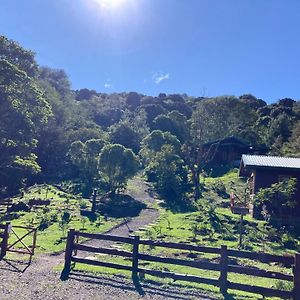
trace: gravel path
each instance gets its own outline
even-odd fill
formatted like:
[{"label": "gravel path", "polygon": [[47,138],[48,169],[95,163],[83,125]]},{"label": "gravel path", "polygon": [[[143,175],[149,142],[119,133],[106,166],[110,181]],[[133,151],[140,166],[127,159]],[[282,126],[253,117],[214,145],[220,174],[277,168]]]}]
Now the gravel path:
[{"label": "gravel path", "polygon": [[[96,276],[79,272],[72,272],[68,280],[64,281],[60,281],[60,272],[53,269],[64,262],[64,253],[57,255],[41,255],[35,258],[28,267],[24,262],[0,261],[0,300],[40,300],[100,300],[121,299],[125,300],[134,299],[154,300],[173,299],[210,299],[198,291],[180,288],[175,285],[163,286],[152,283],[143,284],[137,289],[131,280],[120,276]],[[126,225],[118,226],[107,233],[114,235],[126,236],[146,225],[155,221],[159,215],[158,211],[150,207],[155,201],[154,197],[146,183],[138,179],[134,179],[134,190],[128,193],[134,198],[146,204],[146,208],[142,210],[139,216],[130,219]],[[109,242],[92,240],[87,243],[94,246],[110,246]]]}]

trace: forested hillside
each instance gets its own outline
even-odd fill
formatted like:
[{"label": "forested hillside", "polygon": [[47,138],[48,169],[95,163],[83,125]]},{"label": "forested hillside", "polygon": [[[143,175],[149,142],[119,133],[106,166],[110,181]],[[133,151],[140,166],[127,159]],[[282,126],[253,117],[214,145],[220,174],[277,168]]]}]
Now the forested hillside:
[{"label": "forested hillside", "polygon": [[187,193],[193,193],[196,198],[200,197],[199,176],[207,163],[208,157],[202,146],[207,142],[230,136],[238,137],[254,147],[266,147],[270,154],[289,156],[300,156],[300,101],[286,98],[270,104],[249,94],[238,96],[223,96],[208,98],[174,94],[168,95],[162,93],[157,96],[148,96],[133,92],[107,94],[88,89],[72,90],[70,81],[64,71],[39,66],[32,51],[25,49],[16,42],[0,35],[0,186],[1,198],[16,193],[27,185],[44,182],[54,182],[70,180],[78,182],[80,191],[87,195],[91,193],[93,188],[99,187],[104,191],[115,191],[123,186],[126,181],[139,170],[144,170],[150,180],[154,182],[162,196],[173,201],[182,201]]}]

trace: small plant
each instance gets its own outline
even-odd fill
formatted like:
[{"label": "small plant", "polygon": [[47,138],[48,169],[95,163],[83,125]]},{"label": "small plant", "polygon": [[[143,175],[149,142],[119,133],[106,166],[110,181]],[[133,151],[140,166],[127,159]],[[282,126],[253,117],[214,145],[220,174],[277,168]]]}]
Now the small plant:
[{"label": "small plant", "polygon": [[213,183],[211,187],[213,191],[217,193],[220,196],[224,198],[227,198],[228,197],[228,193],[227,193],[225,184],[221,181],[219,180],[214,183]]},{"label": "small plant", "polygon": [[199,224],[195,223],[194,222],[191,226],[190,230],[192,231],[193,235],[193,241],[196,241],[197,239],[197,237],[199,233]]},{"label": "small plant", "polygon": [[51,221],[49,215],[50,214],[43,214],[41,217],[40,222],[38,226],[38,229],[42,231],[46,229],[51,225]]},{"label": "small plant", "polygon": [[59,221],[59,226],[64,236],[65,236],[66,231],[68,228],[69,224],[71,220],[71,214],[68,212],[66,211],[62,213],[61,218]]},{"label": "small plant", "polygon": [[275,283],[275,289],[286,291],[292,291],[293,289],[293,282],[290,282],[278,280]]},{"label": "small plant", "polygon": [[292,236],[292,235],[288,233],[284,233],[282,236],[282,243],[284,247],[291,249],[295,249],[297,245],[296,241]]},{"label": "small plant", "polygon": [[49,207],[43,207],[42,211],[44,215],[45,214],[47,213],[51,210],[50,209]]},{"label": "small plant", "polygon": [[162,236],[162,228],[161,224],[157,224],[159,225],[153,226],[153,228],[157,234],[158,238],[160,236]]},{"label": "small plant", "polygon": [[51,214],[50,212],[50,219],[51,223],[53,223],[57,222],[58,218],[58,216],[56,212],[52,212]]},{"label": "small plant", "polygon": [[97,216],[96,225],[98,228],[102,223],[102,217],[99,213]]},{"label": "small plant", "polygon": [[81,210],[86,209],[87,209],[88,205],[88,201],[82,199],[79,201],[79,205],[80,209],[83,209]]},{"label": "small plant", "polygon": [[81,219],[80,219],[82,227],[82,230],[85,230],[85,226],[87,219],[86,217],[82,216],[81,215]]}]

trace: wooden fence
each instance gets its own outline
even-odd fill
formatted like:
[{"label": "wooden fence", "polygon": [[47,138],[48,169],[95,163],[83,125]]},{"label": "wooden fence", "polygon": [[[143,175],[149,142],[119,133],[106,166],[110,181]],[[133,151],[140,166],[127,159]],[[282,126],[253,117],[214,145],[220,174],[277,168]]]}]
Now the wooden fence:
[{"label": "wooden fence", "polygon": [[[118,269],[131,271],[133,278],[137,278],[138,273],[142,273],[165,278],[170,278],[177,280],[200,283],[218,286],[223,294],[227,293],[228,289],[240,290],[253,293],[260,294],[264,296],[275,296],[283,298],[291,298],[295,300],[300,300],[300,253],[293,256],[282,256],[229,249],[225,245],[219,248],[199,246],[180,243],[166,242],[140,239],[138,236],[132,237],[124,237],[100,234],[93,234],[76,231],[72,228],[68,233],[65,255],[65,263],[62,275],[62,279],[67,279],[71,269],[72,262]],[[216,254],[220,255],[219,263],[187,260],[168,257],[163,257],[147,254],[140,253],[139,248],[140,244],[155,247],[171,248],[178,250],[185,250],[206,253]],[[157,270],[153,270],[139,267],[139,260],[185,266],[205,270],[220,271],[219,279],[205,278],[193,275],[175,273]],[[287,291],[264,287],[232,282],[228,280],[228,272],[241,274],[293,282],[293,291]],[[290,275],[278,272],[243,266],[230,264],[230,257],[243,258],[268,263],[272,262],[279,263],[285,266],[293,267],[293,275]],[[131,258],[132,262],[131,266],[107,262],[88,259],[77,256],[77,251],[81,251],[114,255],[124,257]],[[133,251],[129,251],[100,247],[94,247],[78,243],[79,236],[80,237],[125,243],[133,245]]]},{"label": "wooden fence", "polygon": [[0,224],[0,259],[2,259],[6,254],[6,252],[8,244],[9,233],[10,227],[10,223],[5,223],[7,224]]},{"label": "wooden fence", "polygon": [[1,199],[0,202],[0,213],[1,213],[5,214],[11,206],[13,202],[11,199]]},{"label": "wooden fence", "polygon": [[[3,259],[8,252],[13,252],[21,254],[28,254],[31,258],[34,254],[36,243],[37,229],[32,227],[22,226],[11,226],[9,222],[5,224],[0,224],[0,259]],[[27,236],[32,235],[32,241],[31,245],[27,245],[24,240]],[[9,245],[9,237],[14,235],[14,242]],[[15,230],[18,229],[25,231],[22,235]],[[16,244],[21,245],[21,247],[15,248]]]}]

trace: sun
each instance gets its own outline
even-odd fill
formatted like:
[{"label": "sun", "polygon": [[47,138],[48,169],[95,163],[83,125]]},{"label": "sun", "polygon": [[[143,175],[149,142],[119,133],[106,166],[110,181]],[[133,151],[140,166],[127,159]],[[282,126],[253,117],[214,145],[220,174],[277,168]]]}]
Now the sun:
[{"label": "sun", "polygon": [[128,0],[92,0],[95,2],[105,8],[107,8],[112,9],[117,8],[119,7],[127,1]]}]

